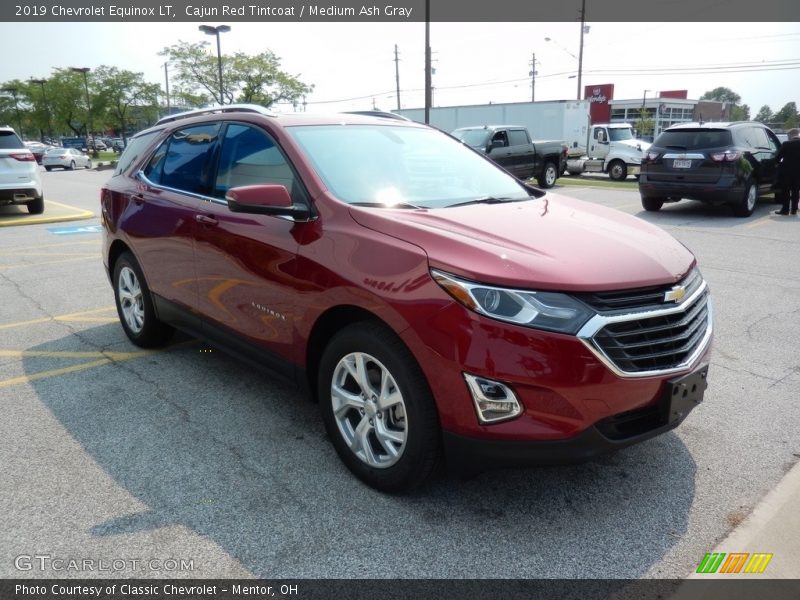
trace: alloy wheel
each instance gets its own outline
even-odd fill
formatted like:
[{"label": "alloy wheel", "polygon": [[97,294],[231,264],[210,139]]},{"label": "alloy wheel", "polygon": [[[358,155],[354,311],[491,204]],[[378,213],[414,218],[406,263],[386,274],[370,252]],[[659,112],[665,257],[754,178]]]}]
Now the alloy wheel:
[{"label": "alloy wheel", "polygon": [[121,311],[127,325],[134,334],[140,333],[144,326],[145,317],[143,296],[141,286],[133,270],[125,265],[120,271],[118,283],[118,294]]},{"label": "alloy wheel", "polygon": [[336,365],[331,383],[331,399],[333,415],[339,431],[350,451],[362,461],[371,467],[384,469],[394,465],[401,457],[406,445],[408,429],[405,403],[394,377],[386,367],[373,357],[365,353],[353,352],[343,357]]}]

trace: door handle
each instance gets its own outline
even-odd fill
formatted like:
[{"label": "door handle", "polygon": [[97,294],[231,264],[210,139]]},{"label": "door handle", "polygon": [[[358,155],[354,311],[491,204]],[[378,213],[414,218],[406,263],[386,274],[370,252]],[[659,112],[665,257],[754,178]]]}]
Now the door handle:
[{"label": "door handle", "polygon": [[211,216],[200,214],[195,215],[196,222],[205,225],[214,226],[218,224],[218,220]]}]

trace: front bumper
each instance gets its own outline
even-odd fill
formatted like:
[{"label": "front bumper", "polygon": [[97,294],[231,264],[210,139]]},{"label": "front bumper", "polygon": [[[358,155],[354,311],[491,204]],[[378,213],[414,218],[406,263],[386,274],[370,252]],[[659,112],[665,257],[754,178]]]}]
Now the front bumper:
[{"label": "front bumper", "polygon": [[597,457],[650,439],[673,429],[682,423],[694,407],[701,402],[706,385],[708,365],[702,365],[688,375],[669,382],[664,388],[658,402],[649,406],[609,417],[594,424],[578,434],[566,439],[550,440],[493,440],[462,435],[447,431],[443,431],[443,443],[448,469],[456,475],[469,476],[494,468],[530,466],[550,466],[582,463]]}]

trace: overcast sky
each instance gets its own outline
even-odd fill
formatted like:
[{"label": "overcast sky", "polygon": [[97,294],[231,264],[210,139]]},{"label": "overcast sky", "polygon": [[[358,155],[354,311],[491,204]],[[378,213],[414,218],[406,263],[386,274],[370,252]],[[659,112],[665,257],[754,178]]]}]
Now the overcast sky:
[{"label": "overcast sky", "polygon": [[[661,90],[687,89],[691,99],[721,85],[739,93],[754,115],[764,103],[777,110],[790,100],[800,104],[800,23],[587,23],[590,32],[585,36],[583,84],[615,83],[615,99],[642,98],[645,89],[649,98]],[[307,98],[308,110],[348,110],[373,108],[390,109],[396,108],[394,46],[399,46],[401,102],[403,108],[422,107],[424,102],[424,23],[310,23],[231,23],[232,31],[222,35],[222,53],[240,51],[253,55],[268,48],[281,57],[283,69],[316,88]],[[533,52],[537,61],[536,100],[575,99],[577,92],[576,74],[580,24],[576,23],[432,23],[431,36],[435,73],[433,77],[435,106],[524,101],[531,99],[530,63]],[[176,41],[214,40],[198,31],[199,23],[0,23],[0,81],[47,77],[54,67],[110,65],[144,73],[146,80],[164,85],[163,59],[157,52]]]}]

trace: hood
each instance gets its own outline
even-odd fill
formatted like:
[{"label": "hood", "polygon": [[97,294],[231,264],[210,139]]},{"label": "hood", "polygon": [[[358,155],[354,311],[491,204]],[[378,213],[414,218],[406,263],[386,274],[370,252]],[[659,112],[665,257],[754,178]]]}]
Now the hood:
[{"label": "hood", "polygon": [[548,194],[541,198],[521,202],[497,204],[480,204],[433,210],[421,210],[350,207],[352,217],[362,226],[417,245],[427,253],[430,266],[475,281],[515,288],[569,291],[599,291],[634,288],[676,282],[694,265],[694,257],[684,246],[660,228],[622,212],[563,196]]},{"label": "hood", "polygon": [[641,150],[642,156],[646,153],[652,144],[643,140],[633,139],[623,140],[614,143],[629,147],[635,150]]}]

